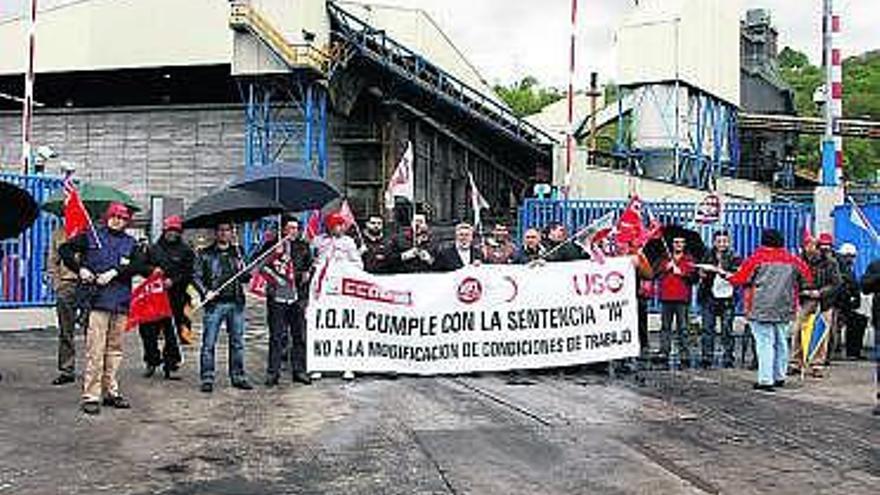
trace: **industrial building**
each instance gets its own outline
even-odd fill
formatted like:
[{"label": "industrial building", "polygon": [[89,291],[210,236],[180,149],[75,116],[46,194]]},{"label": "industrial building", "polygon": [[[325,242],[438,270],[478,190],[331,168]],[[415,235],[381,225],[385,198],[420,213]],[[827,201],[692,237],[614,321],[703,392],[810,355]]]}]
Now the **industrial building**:
[{"label": "industrial building", "polygon": [[[189,201],[220,186],[249,167],[275,163],[298,164],[328,178],[348,198],[357,214],[380,213],[382,193],[388,177],[410,141],[415,151],[416,201],[440,223],[468,216],[468,171],[492,206],[491,217],[509,217],[536,180],[546,180],[551,166],[551,136],[513,115],[435,22],[424,11],[360,3],[313,0],[257,0],[225,3],[215,0],[84,0],[40,11],[37,31],[34,145],[50,145],[58,157],[44,162],[46,173],[59,174],[62,161],[75,163],[79,179],[101,181],[128,191],[146,207],[155,196]],[[21,116],[20,103],[0,100],[0,161],[8,169],[19,169]],[[23,50],[3,50],[0,54],[0,93],[23,95]],[[21,18],[0,21],[0,46],[22,47],[27,25]]]}]

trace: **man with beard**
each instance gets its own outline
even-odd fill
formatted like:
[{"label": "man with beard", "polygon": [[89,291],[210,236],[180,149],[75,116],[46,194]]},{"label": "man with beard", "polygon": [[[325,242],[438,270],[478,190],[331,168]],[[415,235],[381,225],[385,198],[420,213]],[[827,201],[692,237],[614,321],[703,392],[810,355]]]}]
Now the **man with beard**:
[{"label": "man with beard", "polygon": [[516,252],[516,248],[510,238],[508,227],[501,223],[497,223],[494,227],[491,236],[485,242],[483,248],[483,259],[486,264],[506,264],[513,263],[513,259]]},{"label": "man with beard", "polygon": [[[157,367],[162,364],[165,379],[178,379],[171,374],[177,370],[182,360],[179,345],[178,329],[184,326],[189,327],[190,323],[183,310],[189,301],[187,287],[192,283],[193,277],[195,255],[193,251],[182,239],[183,226],[181,217],[175,215],[166,218],[163,224],[163,233],[159,240],[147,249],[146,262],[149,267],[160,272],[163,276],[165,285],[171,305],[172,317],[155,322],[142,324],[139,329],[144,349],[144,359],[146,366],[145,377],[152,377]],[[163,336],[164,346],[160,354],[158,339],[160,332]]]},{"label": "man with beard", "polygon": [[730,249],[730,238],[728,233],[722,230],[713,234],[713,248],[707,253],[702,262],[707,268],[699,270],[700,282],[698,293],[698,300],[701,306],[703,327],[701,336],[702,352],[701,364],[705,368],[710,368],[714,362],[716,322],[719,317],[721,321],[721,343],[723,350],[722,367],[729,368],[733,366],[734,356],[733,325],[735,304],[734,303],[734,287],[724,278],[737,271],[741,262],[740,258]]},{"label": "man with beard", "polygon": [[86,362],[83,378],[82,411],[93,416],[100,413],[101,404],[118,409],[129,409],[130,405],[120,392],[117,380],[117,374],[123,358],[123,333],[126,326],[131,296],[131,281],[133,276],[144,272],[142,261],[137,254],[136,240],[124,232],[131,219],[131,214],[127,207],[120,203],[111,203],[106,212],[103,226],[75,237],[59,247],[59,253],[64,264],[79,275],[80,281],[90,288],[91,307],[86,338]]},{"label": "man with beard", "polygon": [[362,257],[365,271],[375,274],[388,273],[390,268],[389,263],[391,254],[390,248],[386,243],[384,237],[384,223],[382,217],[375,215],[371,215],[368,219],[364,226],[363,235],[363,244],[361,247]]},{"label": "man with beard", "polygon": [[434,271],[435,263],[435,257],[431,234],[425,214],[416,214],[413,218],[412,227],[405,228],[397,235],[392,248],[391,265],[395,273],[422,273]]},{"label": "man with beard", "polygon": [[461,222],[455,226],[455,240],[453,244],[442,249],[438,254],[435,269],[439,271],[447,272],[456,270],[469,265],[479,265],[482,261],[482,251],[475,246],[473,242],[474,234],[473,228],[468,222]]},{"label": "man with beard", "polygon": [[571,261],[590,258],[582,250],[575,245],[573,241],[568,239],[567,229],[562,223],[551,223],[548,227],[547,234],[544,246],[546,254],[545,259],[552,262],[561,261]]}]

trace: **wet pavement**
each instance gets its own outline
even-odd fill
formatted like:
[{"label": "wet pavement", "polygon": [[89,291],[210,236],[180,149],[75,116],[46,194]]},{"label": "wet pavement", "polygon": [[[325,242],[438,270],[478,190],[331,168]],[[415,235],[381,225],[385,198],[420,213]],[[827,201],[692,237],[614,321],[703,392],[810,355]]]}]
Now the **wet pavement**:
[{"label": "wet pavement", "polygon": [[[141,378],[140,341],[134,333],[126,337],[126,361],[120,384],[134,406],[130,411],[105,410],[97,417],[84,416],[77,410],[77,385],[54,387],[48,384],[54,376],[55,332],[48,331],[0,332],[0,494],[138,494],[192,495],[211,494],[479,494],[876,493],[880,487],[880,419],[871,415],[876,390],[868,362],[840,362],[821,380],[790,380],[785,388],[772,394],[751,391],[753,372],[741,369],[698,371],[643,371],[611,378],[601,373],[545,373],[533,377],[534,385],[508,385],[503,375],[414,378],[363,377],[349,384],[330,377],[310,386],[283,384],[278,388],[241,391],[229,388],[224,376],[212,396],[197,391],[195,348],[189,348],[181,382]],[[265,335],[249,334],[248,368],[256,385],[263,379]],[[225,347],[220,346],[218,369],[225,369]]]}]

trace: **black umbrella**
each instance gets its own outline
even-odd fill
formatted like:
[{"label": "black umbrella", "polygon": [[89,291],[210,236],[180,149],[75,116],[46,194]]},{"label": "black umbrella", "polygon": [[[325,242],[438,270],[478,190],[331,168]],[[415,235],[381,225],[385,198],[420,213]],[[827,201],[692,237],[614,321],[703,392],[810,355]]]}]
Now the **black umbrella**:
[{"label": "black umbrella", "polygon": [[15,238],[31,226],[39,214],[38,205],[32,196],[25,190],[13,184],[6,182],[0,182],[0,218],[0,240],[4,239]]},{"label": "black umbrella", "polygon": [[282,203],[286,210],[292,212],[319,209],[340,195],[338,191],[330,184],[321,178],[314,175],[302,167],[286,165],[274,165],[270,166],[261,166],[252,168],[232,183],[231,187],[235,189],[242,189],[258,193],[277,200]]},{"label": "black umbrella", "polygon": [[184,218],[184,226],[190,228],[210,228],[222,223],[240,223],[252,221],[271,215],[281,214],[285,211],[285,207],[277,201],[260,194],[245,190],[237,189],[224,189],[215,193],[202,197],[187,209]]},{"label": "black umbrella", "polygon": [[686,243],[685,251],[698,261],[702,259],[705,253],[706,248],[699,233],[693,230],[687,229],[677,225],[669,225],[663,227],[663,231],[662,238],[653,239],[646,244],[644,250],[645,255],[651,263],[656,265],[658,261],[668,256],[668,252],[673,249],[673,240],[676,238],[684,238]]}]

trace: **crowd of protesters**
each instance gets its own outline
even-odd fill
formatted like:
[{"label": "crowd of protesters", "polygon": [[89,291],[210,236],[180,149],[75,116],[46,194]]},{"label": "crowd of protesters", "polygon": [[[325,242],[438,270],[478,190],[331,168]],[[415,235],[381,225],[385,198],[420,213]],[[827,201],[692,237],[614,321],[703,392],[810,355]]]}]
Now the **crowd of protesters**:
[{"label": "crowd of protesters", "polygon": [[[122,204],[111,204],[98,228],[68,240],[61,231],[55,234],[48,267],[56,289],[59,328],[58,372],[53,385],[75,382],[73,334],[78,321],[87,330],[81,406],[85,413],[98,414],[102,407],[130,408],[116,378],[123,354],[122,341],[134,277],[159,274],[169,295],[172,317],[139,326],[144,349],[145,377],[152,377],[160,365],[165,379],[174,380],[184,358],[179,344],[184,330],[190,328],[191,285],[200,294],[203,314],[199,365],[200,391],[213,393],[216,373],[215,350],[222,326],[228,336],[228,372],[231,386],[244,390],[254,388],[245,370],[245,293],[253,275],[264,280],[269,342],[265,386],[278,386],[284,367],[290,371],[292,381],[309,385],[319,374],[306,375],[305,316],[309,279],[325,260],[353,264],[373,274],[444,272],[475,264],[530,264],[588,259],[601,254],[577,243],[562,224],[554,223],[542,230],[526,228],[521,244],[515,242],[506,224],[498,223],[480,240],[473,226],[465,221],[454,226],[454,240],[445,244],[437,243],[426,216],[418,214],[389,233],[381,216],[369,216],[361,229],[339,212],[325,218],[325,233],[308,240],[297,217],[287,216],[249,260],[229,223],[216,225],[212,244],[194,250],[184,240],[181,218],[167,217],[160,238],[151,245],[140,245],[126,231],[132,215]],[[702,321],[698,365],[732,367],[735,362],[734,315],[738,300],[742,297],[757,361],[756,389],[767,392],[784,385],[787,373],[806,373],[820,378],[841,340],[841,328],[845,328],[847,357],[858,358],[868,318],[858,312],[861,292],[874,295],[874,324],[880,322],[880,261],[873,262],[862,280],[856,280],[853,265],[855,247],[845,243],[835,254],[830,234],[807,240],[800,256],[789,252],[779,231],[764,231],[759,249],[743,261],[734,251],[727,231],[713,234],[711,249],[699,260],[690,255],[685,237],[674,237],[661,258],[649,261],[639,240],[620,238],[605,254],[631,256],[638,277],[639,339],[643,358],[669,359],[684,367],[691,361],[690,318],[694,290]],[[809,314],[822,313],[831,326],[830,335],[805,371],[798,330]],[[660,347],[652,353],[648,330],[648,305],[655,297],[661,304]],[[716,336],[720,335],[720,359],[716,359]],[[256,268],[241,277],[251,260]],[[354,372],[344,371],[343,379],[354,379]]]}]

